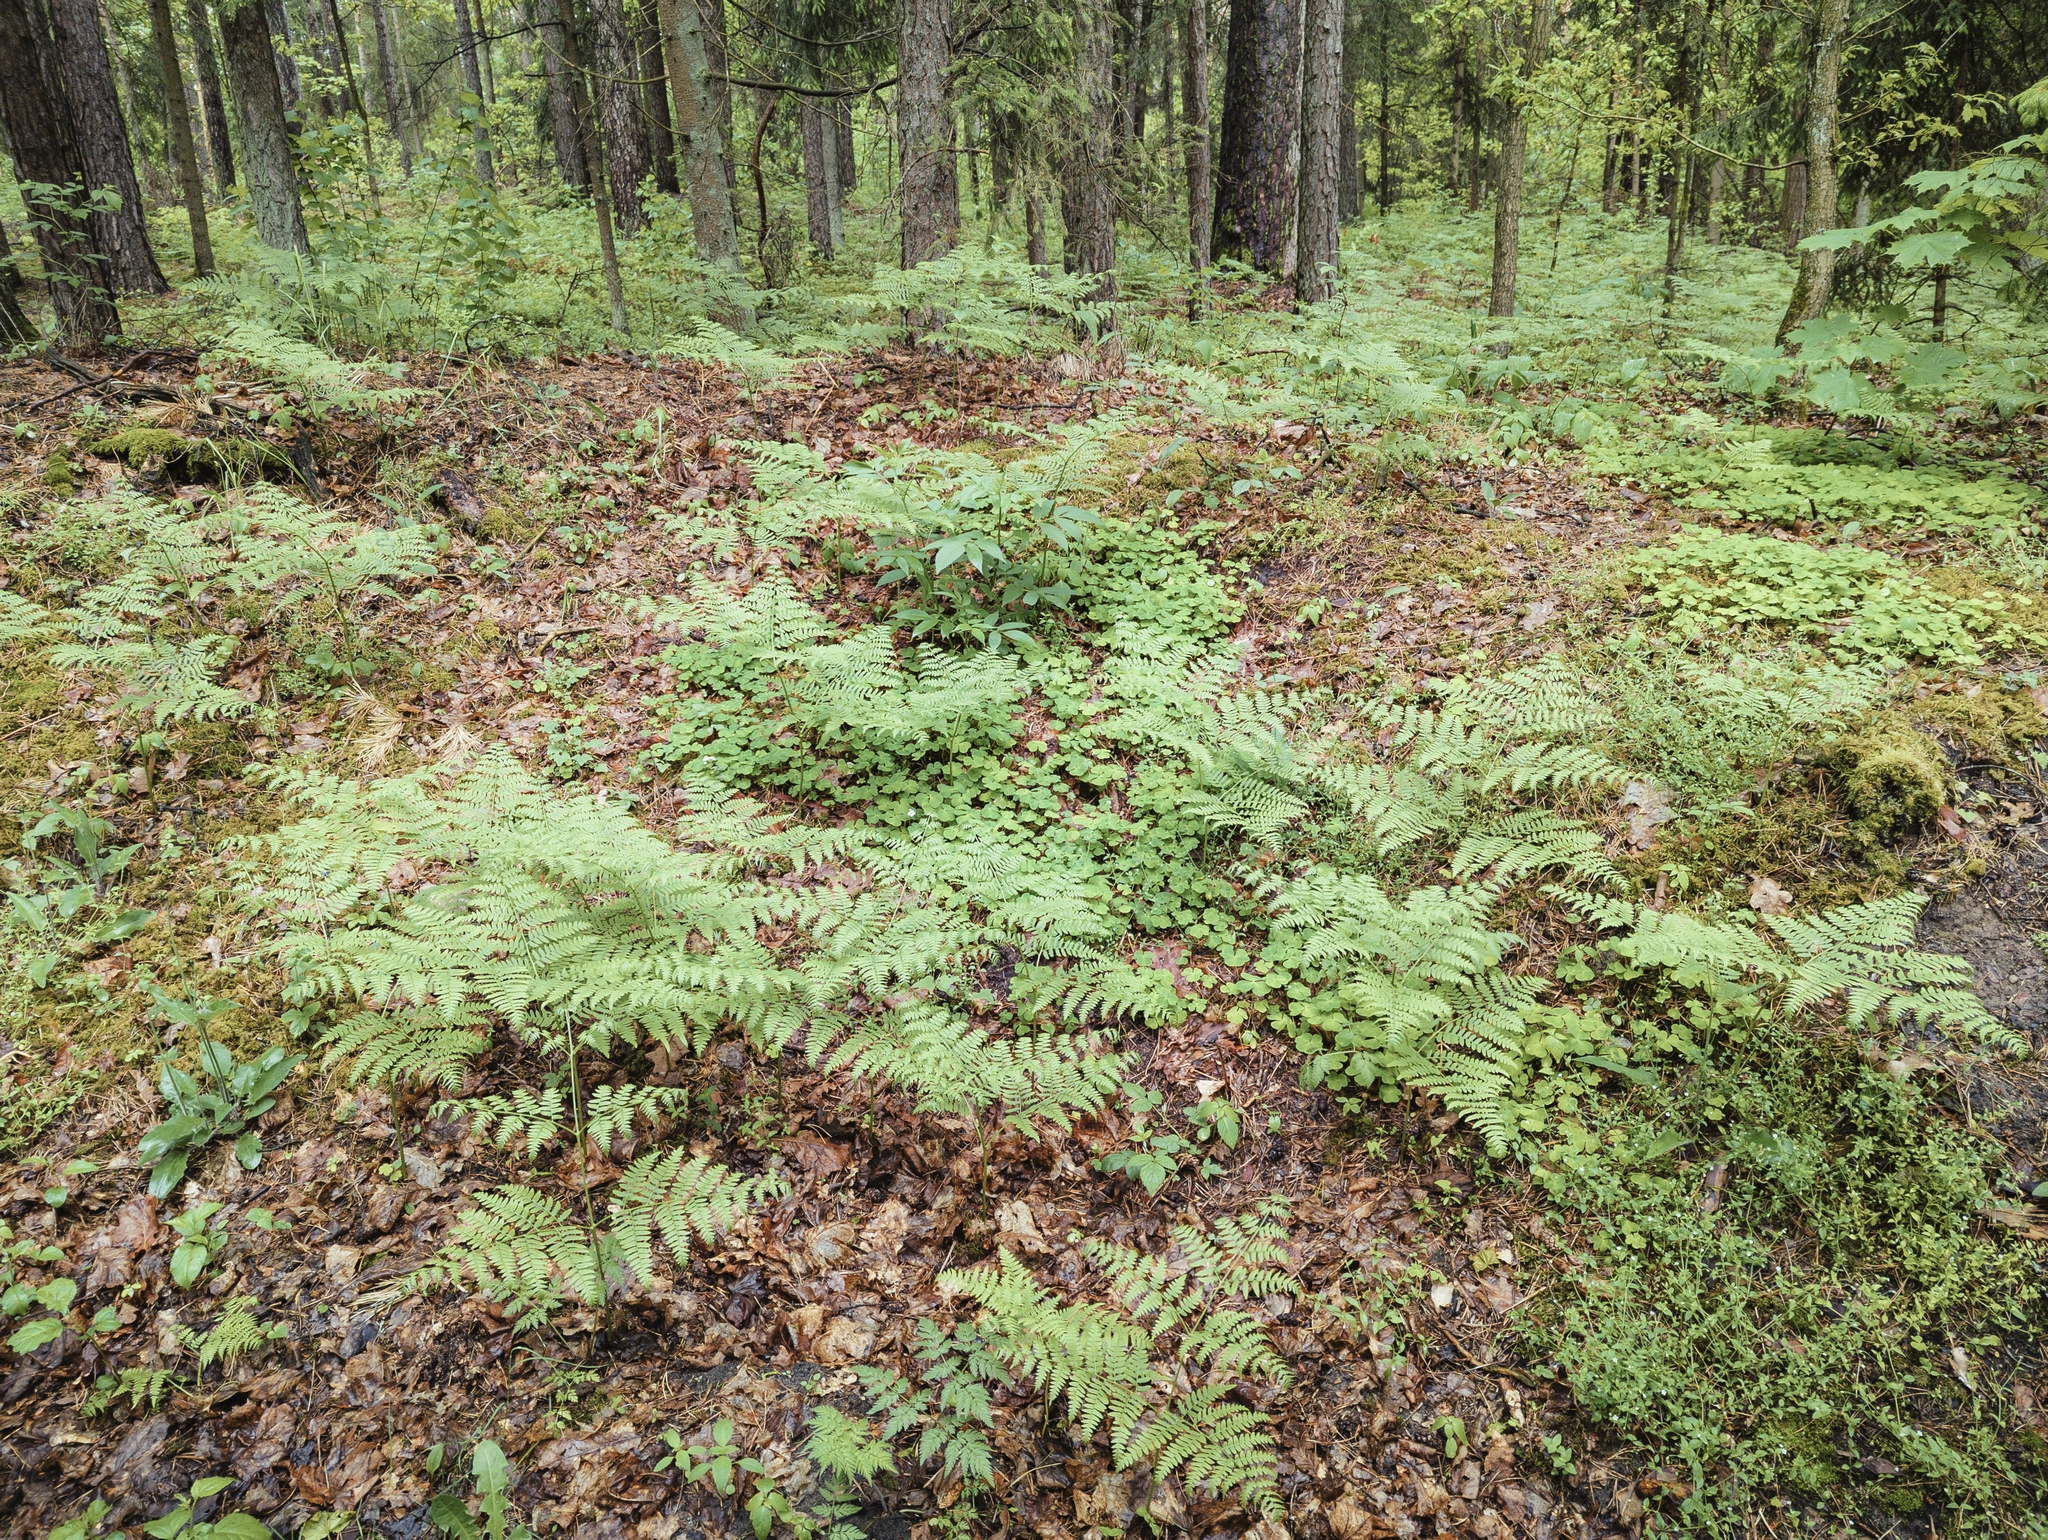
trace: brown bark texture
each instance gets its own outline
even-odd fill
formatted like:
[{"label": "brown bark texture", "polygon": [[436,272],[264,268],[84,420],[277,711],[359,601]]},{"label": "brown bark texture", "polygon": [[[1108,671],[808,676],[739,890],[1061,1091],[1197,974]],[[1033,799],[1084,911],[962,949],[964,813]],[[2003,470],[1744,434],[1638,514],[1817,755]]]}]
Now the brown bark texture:
[{"label": "brown bark texture", "polygon": [[713,69],[708,33],[697,0],[660,0],[659,10],[678,150],[691,203],[694,234],[698,258],[737,276],[740,271],[737,230],[727,169],[729,161],[717,118],[711,79]]},{"label": "brown bark texture", "polygon": [[187,31],[194,51],[194,67],[217,196],[224,201],[236,181],[236,171],[211,17],[204,0],[186,0]]},{"label": "brown bark texture", "polygon": [[633,235],[645,227],[646,218],[640,195],[640,183],[651,168],[651,151],[637,85],[638,51],[626,21],[622,0],[590,0],[593,40],[594,91],[610,170],[610,191],[620,230]]},{"label": "brown bark texture", "polygon": [[[1835,158],[1838,129],[1837,110],[1841,57],[1849,20],[1850,0],[1820,0],[1815,23],[1805,129],[1806,172],[1801,237],[1810,237],[1837,226],[1839,198]],[[1828,249],[1801,249],[1798,275],[1776,335],[1781,346],[1790,332],[1825,312],[1832,285],[1835,253]]]},{"label": "brown bark texture", "polygon": [[1340,137],[1339,104],[1342,83],[1344,0],[1306,0],[1304,19],[1302,108],[1303,128],[1298,194],[1299,214],[1296,291],[1301,303],[1319,303],[1335,293],[1335,271],[1339,262]]},{"label": "brown bark texture", "polygon": [[1189,0],[1184,22],[1181,67],[1182,112],[1186,139],[1185,165],[1190,237],[1190,261],[1197,270],[1207,268],[1211,262],[1213,197],[1210,145],[1211,121],[1209,84],[1210,58],[1207,24],[1207,0]]},{"label": "brown bark texture", "polygon": [[399,84],[394,43],[384,0],[369,0],[374,22],[382,90],[389,129],[398,145],[402,175],[409,179],[412,169],[412,149],[405,101]]},{"label": "brown bark texture", "polygon": [[469,0],[454,0],[453,10],[457,34],[457,49],[467,92],[477,99],[477,115],[472,127],[472,145],[475,171],[479,180],[487,185],[494,181],[492,154],[489,137],[482,110],[484,94],[475,36],[469,12]]},{"label": "brown bark texture", "polygon": [[173,161],[188,217],[193,245],[195,272],[202,277],[211,273],[214,267],[202,180],[187,107],[182,70],[178,54],[169,0],[148,0],[152,31],[161,70]]},{"label": "brown bark texture", "polygon": [[[1527,141],[1527,115],[1523,95],[1519,90],[1504,106],[1493,259],[1488,310],[1489,317],[1510,317],[1514,314],[1519,262],[1519,235]],[[1534,0],[1525,47],[1521,84],[1526,87],[1542,69],[1547,59],[1554,18],[1554,0]]]},{"label": "brown bark texture", "polygon": [[836,125],[829,100],[808,96],[799,98],[800,134],[805,174],[807,223],[810,242],[822,257],[830,261],[842,243]]},{"label": "brown bark texture", "polygon": [[[1118,152],[1117,135],[1119,104],[1113,72],[1116,18],[1104,7],[1088,5],[1077,13],[1075,28],[1076,82],[1080,108],[1061,159],[1069,270],[1101,276],[1088,298],[1103,305],[1116,299],[1114,165]],[[1113,311],[1098,327],[1103,333],[1113,330]]]},{"label": "brown bark texture", "polygon": [[97,251],[105,260],[106,279],[118,293],[160,293],[168,290],[147,239],[145,211],[96,4],[91,0],[52,0],[51,16],[62,85],[60,104],[71,124],[87,186],[95,192],[114,194],[119,206],[94,211],[89,217]]},{"label": "brown bark texture", "polygon": [[669,96],[654,0],[640,0],[635,26],[655,183],[660,192],[674,196],[681,191]]},{"label": "brown bark texture", "polygon": [[949,89],[951,0],[899,0],[898,134],[900,146],[901,264],[906,269],[949,251],[956,241],[960,218]]},{"label": "brown bark texture", "polygon": [[221,12],[222,34],[229,84],[241,130],[242,168],[260,241],[276,250],[309,251],[271,34],[261,0],[228,0]]},{"label": "brown bark texture", "polygon": [[1285,277],[1295,232],[1295,177],[1298,146],[1301,15],[1295,0],[1232,0],[1226,60],[1223,114],[1216,159],[1212,248],[1215,256],[1233,258],[1272,274]]}]

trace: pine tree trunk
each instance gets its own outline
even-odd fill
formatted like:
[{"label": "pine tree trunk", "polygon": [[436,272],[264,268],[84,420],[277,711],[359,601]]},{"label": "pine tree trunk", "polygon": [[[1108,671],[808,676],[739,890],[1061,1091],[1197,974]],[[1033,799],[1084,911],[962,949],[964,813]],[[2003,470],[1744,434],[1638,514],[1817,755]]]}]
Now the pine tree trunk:
[{"label": "pine tree trunk", "polygon": [[1035,185],[1025,194],[1026,252],[1027,262],[1042,273],[1048,265],[1045,217],[1042,193]]},{"label": "pine tree trunk", "polygon": [[186,0],[186,15],[209,154],[217,197],[224,202],[236,182],[236,171],[211,17],[204,0]]},{"label": "pine tree trunk", "polygon": [[288,116],[298,112],[301,92],[297,63],[289,51],[289,45],[293,40],[284,0],[263,0],[267,28],[273,40],[272,53],[284,109]]},{"label": "pine tree trunk", "polygon": [[[1105,7],[1089,5],[1075,13],[1075,59],[1079,117],[1072,127],[1061,169],[1065,187],[1066,245],[1072,271],[1100,276],[1100,282],[1088,295],[1090,302],[1107,305],[1116,298],[1115,251],[1114,163],[1118,155],[1117,133],[1119,105],[1114,72],[1116,18]],[[1097,327],[1104,336],[1115,329],[1114,312],[1109,310]]]},{"label": "pine tree trunk", "polygon": [[148,0],[152,31],[161,69],[173,160],[181,187],[192,238],[196,275],[205,276],[212,272],[214,264],[204,198],[204,189],[187,109],[183,75],[177,51],[169,0]]},{"label": "pine tree trunk", "polygon": [[1482,207],[1485,158],[1484,145],[1486,101],[1482,71],[1468,60],[1466,73],[1467,105],[1466,116],[1470,132],[1469,164],[1467,170],[1467,212],[1476,212]]},{"label": "pine tree trunk", "polygon": [[[322,71],[331,77],[338,78],[343,75],[343,60],[338,36],[329,32],[330,20],[324,0],[307,0],[304,9],[307,33],[312,43]],[[314,97],[314,108],[321,118],[330,121],[344,116],[348,110],[348,101],[342,93],[323,93]]]},{"label": "pine tree trunk", "polygon": [[389,129],[398,147],[403,178],[411,178],[413,157],[408,116],[400,86],[394,45],[385,0],[369,0],[374,20],[382,90]]},{"label": "pine tree trunk", "polygon": [[472,125],[472,144],[474,168],[478,180],[488,186],[494,182],[491,147],[483,112],[483,87],[474,32],[469,12],[469,0],[454,0],[453,11],[456,27],[457,51],[467,92],[476,99],[476,112]]},{"label": "pine tree trunk", "polygon": [[835,256],[841,243],[836,124],[832,116],[831,99],[805,96],[799,102],[801,142],[805,174],[808,233],[813,246],[827,262]]},{"label": "pine tree trunk", "polygon": [[274,249],[309,253],[309,249],[271,36],[262,0],[230,0],[222,12],[222,31],[228,77],[241,133],[244,175],[260,240]]},{"label": "pine tree trunk", "polygon": [[1319,303],[1333,296],[1339,255],[1339,99],[1342,85],[1344,0],[1307,0],[1304,18],[1302,101],[1303,131],[1298,195],[1300,224],[1297,246],[1296,296],[1302,303]]},{"label": "pine tree trunk", "polygon": [[1134,29],[1128,41],[1128,59],[1125,73],[1123,115],[1127,125],[1130,144],[1143,148],[1149,93],[1148,45],[1153,19],[1153,0],[1136,0],[1134,11]]},{"label": "pine tree trunk", "polygon": [[[1488,312],[1490,317],[1510,317],[1514,314],[1519,260],[1519,234],[1527,140],[1527,117],[1523,92],[1516,92],[1505,105],[1501,144],[1493,261]],[[1554,17],[1554,0],[1534,0],[1521,77],[1524,87],[1534,79],[1546,63]]]},{"label": "pine tree trunk", "polygon": [[691,202],[697,257],[737,276],[740,272],[736,224],[726,169],[728,160],[718,124],[711,80],[712,66],[702,11],[696,0],[661,0],[660,11],[665,57],[674,114],[674,131]]},{"label": "pine tree trunk", "polygon": [[1213,202],[1210,157],[1211,121],[1209,91],[1210,58],[1207,27],[1208,0],[1186,0],[1181,67],[1182,114],[1186,136],[1185,161],[1190,237],[1190,260],[1197,272],[1208,267],[1211,261]]},{"label": "pine tree trunk", "polygon": [[[1805,238],[1835,228],[1838,218],[1838,189],[1834,154],[1837,140],[1837,105],[1841,56],[1850,10],[1849,0],[1819,0],[1812,49],[1813,68],[1806,113],[1806,182],[1800,231]],[[1781,346],[1790,332],[1825,312],[1833,281],[1834,251],[1801,249],[1799,273],[1776,336]]]},{"label": "pine tree trunk", "polygon": [[585,67],[575,27],[573,0],[554,0],[571,102],[586,167],[590,173],[590,189],[613,326],[621,334],[629,334],[629,321],[624,303],[622,277],[617,257],[602,127],[585,86]]},{"label": "pine tree trunk", "polygon": [[19,298],[19,287],[11,241],[4,224],[0,224],[0,347],[32,346],[41,342],[40,335],[22,310]]},{"label": "pine tree trunk", "polygon": [[838,185],[842,206],[857,191],[858,173],[855,151],[852,98],[842,97],[834,101],[834,116],[838,157]]},{"label": "pine tree trunk", "polygon": [[620,231],[631,236],[644,228],[646,221],[639,188],[651,165],[651,152],[634,81],[638,73],[637,50],[626,20],[622,0],[590,0],[593,40],[594,88],[610,171],[610,189]]},{"label": "pine tree trunk", "polygon": [[[85,179],[75,131],[63,104],[61,69],[38,0],[0,0],[0,123],[4,123],[14,171],[41,255],[61,341],[68,349],[91,350],[120,331],[120,318],[94,254],[92,232],[86,219],[73,210],[73,200]],[[56,197],[46,197],[33,190],[38,185],[61,190]]]},{"label": "pine tree trunk", "polygon": [[897,111],[902,163],[899,190],[901,217],[901,265],[907,269],[952,249],[960,223],[957,170],[954,163],[952,110],[949,93],[951,0],[900,0]]},{"label": "pine tree trunk", "polygon": [[97,251],[105,260],[105,278],[117,293],[162,293],[168,290],[148,242],[144,206],[96,5],[90,0],[53,0],[51,7],[57,62],[64,88],[59,104],[69,118],[88,188],[113,193],[119,206],[88,216]]},{"label": "pine tree trunk", "polygon": [[700,32],[707,60],[706,77],[714,124],[718,130],[724,174],[729,190],[737,187],[737,166],[733,153],[735,138],[732,90],[729,82],[730,68],[729,38],[724,0],[697,0],[700,13]]},{"label": "pine tree trunk", "polygon": [[1363,212],[1363,186],[1357,100],[1363,80],[1365,49],[1364,9],[1362,5],[1345,6],[1342,69],[1339,100],[1338,211],[1340,223],[1356,219]]},{"label": "pine tree trunk", "polygon": [[579,189],[588,187],[589,179],[569,90],[560,23],[555,18],[553,0],[530,0],[545,84],[548,119],[556,167],[563,184]]},{"label": "pine tree trunk", "polygon": [[1227,50],[1223,115],[1217,157],[1212,246],[1215,256],[1234,258],[1277,276],[1288,275],[1295,230],[1295,177],[1298,152],[1301,15],[1295,0],[1232,0]]},{"label": "pine tree trunk", "polygon": [[639,0],[635,29],[640,58],[639,69],[648,121],[653,174],[658,192],[678,196],[680,185],[667,80],[661,52],[659,25],[654,0]]},{"label": "pine tree trunk", "polygon": [[482,93],[486,105],[495,106],[497,102],[493,56],[493,41],[483,0],[475,0],[475,27],[477,55],[481,73]]}]

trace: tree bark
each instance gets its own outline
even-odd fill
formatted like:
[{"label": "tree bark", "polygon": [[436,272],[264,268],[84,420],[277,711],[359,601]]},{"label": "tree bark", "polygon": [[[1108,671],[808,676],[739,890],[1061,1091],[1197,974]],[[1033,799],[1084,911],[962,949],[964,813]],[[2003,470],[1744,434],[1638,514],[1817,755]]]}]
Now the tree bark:
[{"label": "tree bark", "polygon": [[491,147],[483,112],[484,95],[475,37],[469,12],[469,0],[454,0],[453,9],[456,26],[457,51],[467,92],[476,99],[476,112],[472,122],[472,144],[474,168],[478,181],[490,186],[494,181]]},{"label": "tree bark", "polygon": [[1342,5],[1343,12],[1342,69],[1339,91],[1338,214],[1340,223],[1356,219],[1363,211],[1363,185],[1357,100],[1363,79],[1365,47],[1364,8],[1361,4]]},{"label": "tree bark", "polygon": [[838,158],[838,185],[842,206],[857,191],[858,171],[855,153],[852,98],[840,97],[833,100],[833,108]]},{"label": "tree bark", "polygon": [[42,340],[22,309],[19,300],[19,289],[10,237],[4,225],[0,225],[0,347],[33,346]]},{"label": "tree bark", "polygon": [[700,33],[708,63],[707,78],[714,123],[718,131],[724,174],[729,190],[736,187],[737,166],[733,156],[734,134],[734,114],[732,93],[729,81],[730,69],[729,39],[724,0],[697,0],[700,13]]},{"label": "tree bark", "polygon": [[205,0],[185,0],[188,31],[194,54],[195,71],[217,197],[225,201],[237,179],[211,19]]},{"label": "tree bark", "polygon": [[640,183],[651,167],[651,151],[639,99],[637,50],[626,20],[622,0],[590,0],[593,40],[594,88],[610,171],[610,188],[620,230],[630,236],[645,228],[646,218],[640,195]]},{"label": "tree bark", "polygon": [[590,172],[590,187],[613,327],[624,336],[630,332],[615,241],[602,128],[584,85],[585,70],[574,22],[573,0],[554,0],[571,100],[583,150],[584,162]]},{"label": "tree bark", "polygon": [[1034,185],[1025,193],[1026,255],[1027,262],[1042,273],[1048,265],[1045,219],[1042,192]]},{"label": "tree bark", "polygon": [[799,99],[800,130],[806,185],[807,224],[810,241],[821,257],[828,261],[835,256],[843,240],[841,229],[836,126],[828,99],[806,96]]},{"label": "tree bark", "polygon": [[725,144],[721,137],[710,77],[713,69],[699,0],[659,0],[667,71],[673,104],[675,134],[690,197],[698,258],[738,276],[741,271]]},{"label": "tree bark", "polygon": [[552,0],[528,0],[539,45],[550,133],[557,171],[565,186],[587,188],[589,179],[569,90],[559,22],[555,20]]},{"label": "tree bark", "polygon": [[[1819,0],[1813,39],[1813,63],[1806,115],[1806,185],[1801,230],[1806,238],[1835,227],[1838,217],[1838,190],[1834,155],[1837,136],[1837,104],[1842,47],[1848,24],[1850,0]],[[1776,336],[1781,346],[1790,332],[1825,312],[1833,280],[1834,251],[1801,249],[1799,273]]]},{"label": "tree bark", "polygon": [[681,190],[667,80],[661,52],[660,33],[654,0],[640,0],[635,28],[640,60],[639,68],[649,126],[652,167],[658,191],[677,196]]},{"label": "tree bark", "polygon": [[204,277],[213,271],[214,263],[204,198],[204,189],[186,105],[186,93],[177,50],[169,0],[150,0],[149,7],[153,36],[163,80],[164,100],[170,133],[172,154],[187,212],[193,246],[195,274]]},{"label": "tree bark", "polygon": [[[120,330],[120,316],[95,258],[90,224],[74,205],[86,182],[75,131],[63,104],[61,68],[37,0],[0,0],[0,123],[4,123],[15,174],[41,256],[61,340],[67,348],[91,350]],[[53,197],[31,190],[37,184],[59,190]]]},{"label": "tree bark", "polygon": [[477,55],[481,74],[482,95],[487,105],[495,106],[497,102],[494,73],[492,38],[483,0],[475,0],[475,26]]},{"label": "tree bark", "polygon": [[[1099,276],[1100,281],[1088,296],[1089,302],[1107,305],[1116,300],[1114,175],[1119,108],[1114,71],[1116,17],[1105,7],[1084,2],[1075,19],[1076,82],[1080,114],[1072,128],[1061,166],[1069,270]],[[1110,310],[1098,329],[1102,335],[1114,331],[1114,311]]]},{"label": "tree bark", "polygon": [[[1523,91],[1518,91],[1506,102],[1501,138],[1499,181],[1489,307],[1489,317],[1510,317],[1514,314],[1519,260],[1519,234],[1527,140],[1527,116]],[[1525,88],[1543,68],[1547,58],[1554,17],[1554,0],[1534,0],[1525,51],[1521,83]]]},{"label": "tree bark", "polygon": [[954,162],[952,109],[949,92],[951,0],[900,0],[897,111],[900,148],[901,265],[907,269],[952,249],[960,222],[957,170]]},{"label": "tree bark", "polygon": [[260,241],[274,249],[309,253],[309,248],[269,25],[261,0],[230,0],[221,17],[228,78],[241,131],[243,170]]},{"label": "tree bark", "polygon": [[105,280],[120,294],[167,292],[147,237],[145,211],[96,4],[91,0],[52,0],[51,9],[57,63],[62,79],[60,106],[68,114],[88,189],[113,193],[119,206],[94,212],[88,216],[97,251],[105,260]]},{"label": "tree bark", "polygon": [[1295,0],[1232,0],[1227,50],[1223,115],[1217,158],[1212,247],[1215,256],[1235,258],[1277,276],[1288,276],[1293,252],[1302,16]]},{"label": "tree bark", "polygon": [[273,40],[272,54],[278,78],[281,97],[286,115],[295,114],[299,109],[301,90],[297,63],[288,48],[293,39],[284,0],[263,0],[267,28]]},{"label": "tree bark", "polygon": [[1303,127],[1298,196],[1300,214],[1296,292],[1302,303],[1320,303],[1335,293],[1335,272],[1339,259],[1339,99],[1342,81],[1344,0],[1305,0],[1302,101]]},{"label": "tree bark", "polygon": [[1182,114],[1186,138],[1185,162],[1190,238],[1190,261],[1198,272],[1211,263],[1213,202],[1210,157],[1211,120],[1209,90],[1210,58],[1207,27],[1208,0],[1187,0],[1181,66]]},{"label": "tree bark", "polygon": [[1133,11],[1134,25],[1127,44],[1128,53],[1123,84],[1124,93],[1123,114],[1130,144],[1142,148],[1149,100],[1149,74],[1147,52],[1154,16],[1153,0],[1135,0]]},{"label": "tree bark", "polygon": [[413,156],[405,100],[400,88],[394,43],[384,0],[369,0],[374,22],[382,90],[389,129],[397,144],[403,178],[410,179]]}]

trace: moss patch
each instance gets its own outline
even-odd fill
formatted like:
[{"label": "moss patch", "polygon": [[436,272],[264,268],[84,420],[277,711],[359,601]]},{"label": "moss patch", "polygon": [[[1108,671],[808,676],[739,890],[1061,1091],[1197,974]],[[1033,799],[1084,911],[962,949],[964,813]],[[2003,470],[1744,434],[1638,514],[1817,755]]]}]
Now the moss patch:
[{"label": "moss patch", "polygon": [[1814,757],[1814,765],[1827,776],[1856,822],[1857,832],[1870,844],[1888,843],[1931,820],[1946,800],[1947,762],[1936,742],[1911,728],[1884,723],[1867,733],[1842,735],[1826,742]]},{"label": "moss patch", "polygon": [[267,444],[239,438],[191,437],[169,429],[130,428],[83,445],[85,453],[120,458],[138,470],[153,460],[180,466],[193,473],[206,472],[222,475],[274,472],[288,476],[296,474],[287,455]]}]

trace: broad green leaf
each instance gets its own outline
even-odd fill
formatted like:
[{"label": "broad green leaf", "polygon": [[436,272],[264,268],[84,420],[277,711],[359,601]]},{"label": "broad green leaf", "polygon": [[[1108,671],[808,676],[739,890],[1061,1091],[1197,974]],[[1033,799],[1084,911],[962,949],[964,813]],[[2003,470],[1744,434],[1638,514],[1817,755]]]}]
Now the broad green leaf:
[{"label": "broad green leaf", "polygon": [[62,1315],[69,1310],[78,1293],[78,1284],[70,1278],[59,1278],[43,1285],[35,1292],[38,1301],[57,1314]]},{"label": "broad green leaf", "polygon": [[61,1319],[46,1317],[28,1323],[19,1328],[8,1340],[9,1349],[19,1354],[29,1353],[59,1338],[65,1329]]},{"label": "broad green leaf", "polygon": [[191,1505],[182,1503],[170,1512],[143,1526],[144,1532],[158,1540],[172,1540],[189,1525],[193,1511]]},{"label": "broad green leaf", "polygon": [[1972,244],[1970,235],[1954,230],[1938,230],[1929,232],[1918,232],[1902,237],[1890,250],[1893,262],[1905,267],[1938,266],[1951,262],[1959,252]]},{"label": "broad green leaf", "polygon": [[167,1198],[182,1180],[186,1172],[187,1154],[181,1150],[174,1152],[155,1163],[151,1171],[147,1189],[149,1195],[160,1200]]},{"label": "broad green leaf", "polygon": [[203,1273],[210,1256],[210,1250],[202,1243],[187,1240],[174,1249],[170,1264],[170,1275],[177,1286],[190,1288]]},{"label": "broad green leaf", "polygon": [[128,909],[112,917],[89,932],[86,939],[98,943],[118,941],[131,937],[144,929],[155,916],[155,912],[147,909]]},{"label": "broad green leaf", "polygon": [[1839,416],[1854,415],[1862,410],[1862,381],[1848,369],[1837,366],[1819,372],[1809,379],[1806,395],[1813,403]]},{"label": "broad green leaf", "polygon": [[461,1500],[452,1493],[442,1492],[435,1495],[429,1506],[429,1519],[437,1528],[459,1540],[478,1540],[479,1533],[473,1518]]},{"label": "broad green leaf", "polygon": [[1939,343],[1930,342],[1922,344],[1907,355],[1897,375],[1897,383],[1901,388],[1917,393],[1933,393],[1941,390],[1954,370],[1968,361],[1966,354]]},{"label": "broad green leaf", "polygon": [[136,1150],[138,1160],[153,1163],[176,1151],[186,1148],[199,1136],[209,1131],[211,1126],[208,1120],[196,1114],[179,1114],[154,1126],[141,1137]]},{"label": "broad green leaf", "polygon": [[260,1165],[263,1153],[261,1140],[253,1131],[242,1135],[233,1146],[236,1159],[244,1169],[253,1170]]},{"label": "broad green leaf", "polygon": [[215,1476],[203,1478],[194,1482],[190,1490],[190,1496],[197,1501],[216,1495],[233,1484],[234,1477]]},{"label": "broad green leaf", "polygon": [[201,1066],[209,1074],[222,1081],[227,1081],[233,1073],[235,1066],[232,1054],[221,1044],[209,1040],[201,1044],[198,1055]]},{"label": "broad green leaf", "polygon": [[271,1531],[256,1518],[246,1513],[233,1513],[208,1525],[210,1540],[270,1540]]}]

